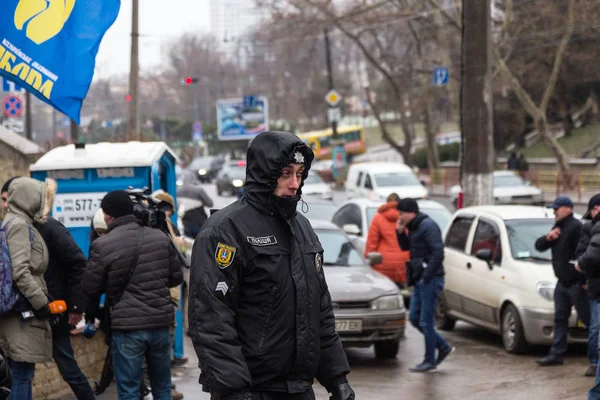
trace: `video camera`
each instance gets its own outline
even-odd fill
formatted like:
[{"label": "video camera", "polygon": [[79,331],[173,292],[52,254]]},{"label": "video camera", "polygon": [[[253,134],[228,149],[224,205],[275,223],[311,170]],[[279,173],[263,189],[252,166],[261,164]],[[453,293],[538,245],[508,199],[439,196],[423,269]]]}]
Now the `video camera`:
[{"label": "video camera", "polygon": [[167,220],[166,211],[172,209],[172,205],[165,201],[158,201],[152,197],[152,193],[150,189],[146,187],[139,189],[131,187],[125,190],[130,196],[134,202],[134,215],[140,222],[144,226],[161,230],[171,238],[172,245],[176,251],[182,265],[189,268],[185,257],[174,243],[172,239]]}]

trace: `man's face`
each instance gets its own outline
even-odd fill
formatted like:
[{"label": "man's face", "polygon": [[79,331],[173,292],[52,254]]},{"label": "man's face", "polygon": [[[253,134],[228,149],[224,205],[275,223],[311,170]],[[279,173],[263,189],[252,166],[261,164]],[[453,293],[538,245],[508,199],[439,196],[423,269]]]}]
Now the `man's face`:
[{"label": "man's face", "polygon": [[600,206],[593,206],[595,207],[591,209],[590,214],[591,218],[593,219],[597,218],[596,217],[600,212]]},{"label": "man's face", "polygon": [[104,220],[107,226],[108,226],[116,219],[110,216],[105,213],[104,214]]},{"label": "man's face", "polygon": [[400,222],[403,226],[407,226],[416,216],[416,213],[412,212],[407,212],[399,211],[399,218]]},{"label": "man's face", "polygon": [[560,207],[555,209],[554,208],[555,220],[557,223],[569,215],[572,214],[573,210],[571,207],[563,206]]},{"label": "man's face", "polygon": [[305,167],[303,164],[290,164],[283,168],[280,176],[277,181],[277,186],[274,191],[274,194],[279,197],[295,197],[298,190],[302,181],[302,177]]},{"label": "man's face", "polygon": [[7,210],[8,206],[8,192],[2,192],[0,197],[1,197],[2,202],[2,206],[4,210]]}]

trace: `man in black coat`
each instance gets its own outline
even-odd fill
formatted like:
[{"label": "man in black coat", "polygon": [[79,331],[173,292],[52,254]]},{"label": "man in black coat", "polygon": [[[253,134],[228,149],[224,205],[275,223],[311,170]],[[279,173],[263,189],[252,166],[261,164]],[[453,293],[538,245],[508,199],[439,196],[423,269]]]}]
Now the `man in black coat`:
[{"label": "man in black coat", "polygon": [[[436,332],[434,324],[434,316],[440,294],[444,286],[444,269],[443,265],[444,253],[442,235],[439,227],[431,218],[420,212],[417,202],[409,197],[398,201],[399,220],[397,226],[397,234],[399,245],[403,251],[410,251],[410,260],[407,264],[407,283],[414,288],[411,298],[410,317],[411,324],[423,334],[425,341],[425,354],[423,362],[408,370],[411,372],[420,373],[436,371],[438,365],[454,351],[455,347],[451,346]],[[436,359],[436,349],[438,354]]]},{"label": "man in black coat", "polygon": [[[86,297],[82,292],[80,284],[87,262],[85,255],[74,240],[66,227],[54,218],[48,217],[46,224],[42,224],[37,227],[45,242],[49,252],[49,264],[44,276],[50,297],[54,300],[63,300],[67,303],[68,315],[61,315],[52,327],[53,357],[64,380],[68,383],[78,400],[87,400],[96,399],[88,380],[81,370],[75,358],[70,337],[70,332],[81,320],[86,307]],[[6,198],[10,183],[16,178],[11,178],[3,186],[0,192],[2,199]]]},{"label": "man in black coat", "polygon": [[583,286],[585,282],[585,277],[575,269],[574,260],[577,247],[582,232],[582,224],[573,215],[573,203],[568,197],[562,196],[555,199],[551,206],[554,210],[555,218],[555,224],[547,235],[540,237],[535,244],[536,249],[541,252],[552,249],[552,263],[555,274],[558,280],[554,293],[555,316],[554,339],[549,355],[538,360],[537,363],[541,366],[563,365],[563,357],[567,346],[568,324],[572,306],[576,307],[579,317],[585,325],[589,325],[589,302]]},{"label": "man in black coat", "polygon": [[331,393],[334,400],[354,400],[354,393],[345,379],[350,370],[335,324],[331,301],[323,269],[323,249],[308,220],[296,212],[303,182],[307,177],[314,154],[296,135],[284,132],[265,132],[255,137],[248,150],[244,197],[212,215],[204,224],[194,244],[191,269],[190,332],[199,360],[201,372],[200,382],[213,400],[289,399],[310,400],[315,398],[312,387],[315,377]]}]

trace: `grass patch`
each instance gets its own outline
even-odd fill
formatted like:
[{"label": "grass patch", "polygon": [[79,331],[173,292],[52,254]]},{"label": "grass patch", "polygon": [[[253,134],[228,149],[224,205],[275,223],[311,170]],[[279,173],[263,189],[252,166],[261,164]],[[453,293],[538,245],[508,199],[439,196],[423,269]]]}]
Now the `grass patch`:
[{"label": "grass patch", "polygon": [[[364,128],[367,146],[376,146],[386,144],[381,137],[381,132],[379,126],[367,127]],[[386,125],[390,134],[396,141],[403,141],[404,137],[404,133],[400,124],[396,123],[391,123]],[[425,127],[423,123],[416,123],[415,128],[416,138],[425,138]],[[449,132],[458,130],[458,125],[455,123],[446,123],[441,126],[441,132]]]},{"label": "grass patch", "polygon": [[[579,157],[582,151],[587,147],[597,143],[600,141],[600,123],[592,124],[573,130],[571,136],[559,138],[558,141],[568,155],[574,157]],[[532,158],[555,157],[551,150],[546,147],[542,140],[529,148],[521,150],[522,152],[527,158]]]}]

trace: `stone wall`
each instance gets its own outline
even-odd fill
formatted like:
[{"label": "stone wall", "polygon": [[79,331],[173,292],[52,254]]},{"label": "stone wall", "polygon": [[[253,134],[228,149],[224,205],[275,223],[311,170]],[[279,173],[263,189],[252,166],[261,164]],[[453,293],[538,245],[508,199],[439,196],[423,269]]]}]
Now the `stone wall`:
[{"label": "stone wall", "polygon": [[[89,380],[93,389],[94,383],[99,380],[104,363],[107,348],[104,342],[104,335],[99,329],[93,339],[86,339],[79,333],[71,335],[75,356],[81,369]],[[70,388],[62,378],[57,368],[55,363],[40,364],[36,365],[36,370],[33,385],[33,399],[54,400],[69,398],[74,398],[73,394]]]}]

